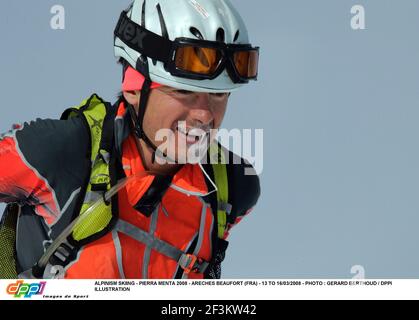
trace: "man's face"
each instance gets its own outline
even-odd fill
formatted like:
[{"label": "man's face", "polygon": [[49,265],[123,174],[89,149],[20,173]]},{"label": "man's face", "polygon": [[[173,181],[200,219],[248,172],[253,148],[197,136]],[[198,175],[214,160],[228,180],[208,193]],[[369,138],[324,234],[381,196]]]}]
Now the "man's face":
[{"label": "man's face", "polygon": [[[146,134],[153,143],[171,159],[182,162],[182,161],[191,162],[191,157],[187,154],[205,152],[207,147],[209,147],[209,142],[213,140],[214,134],[210,135],[210,130],[219,128],[225,115],[229,94],[227,93],[201,93],[179,90],[169,87],[161,87],[151,91],[146,113],[144,118],[143,127]],[[167,136],[170,132],[170,138],[161,138]]]}]

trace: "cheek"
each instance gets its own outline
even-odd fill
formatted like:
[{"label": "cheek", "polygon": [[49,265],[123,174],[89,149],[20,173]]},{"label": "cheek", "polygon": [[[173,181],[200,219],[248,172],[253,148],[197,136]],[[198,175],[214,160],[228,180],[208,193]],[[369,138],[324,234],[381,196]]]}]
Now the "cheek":
[{"label": "cheek", "polygon": [[186,111],[184,107],[172,99],[156,98],[158,99],[151,100],[148,105],[144,120],[144,129],[149,136],[149,138],[154,139],[156,132],[161,129],[171,129],[173,124],[177,119],[181,119]]}]

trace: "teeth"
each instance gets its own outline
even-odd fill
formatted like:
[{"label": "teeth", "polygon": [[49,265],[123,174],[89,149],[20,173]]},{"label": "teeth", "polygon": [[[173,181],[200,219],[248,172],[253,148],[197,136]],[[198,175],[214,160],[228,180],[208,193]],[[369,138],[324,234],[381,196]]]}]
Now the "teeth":
[{"label": "teeth", "polygon": [[185,131],[184,132],[184,128],[177,127],[177,130],[181,133],[185,135],[189,134]]},{"label": "teeth", "polygon": [[189,135],[197,137],[201,137],[206,134],[206,131],[203,135],[203,130],[199,129],[192,129],[188,132],[188,136]]},{"label": "teeth", "polygon": [[177,130],[181,133],[187,136],[195,137],[195,139],[198,138],[198,139],[207,134],[209,133],[207,132],[206,131],[203,135],[202,132],[204,130],[194,128],[189,130],[190,131],[185,131],[184,128],[177,127]]}]

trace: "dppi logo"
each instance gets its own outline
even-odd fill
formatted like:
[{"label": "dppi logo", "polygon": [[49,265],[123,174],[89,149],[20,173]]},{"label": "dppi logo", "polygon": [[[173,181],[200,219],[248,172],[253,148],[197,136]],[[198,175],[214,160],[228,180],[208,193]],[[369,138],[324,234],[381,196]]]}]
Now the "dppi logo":
[{"label": "dppi logo", "polygon": [[14,295],[14,297],[19,298],[23,296],[25,298],[30,298],[34,295],[41,295],[43,292],[45,288],[46,282],[35,283],[29,284],[23,282],[23,280],[19,280],[15,283],[13,283],[7,286],[7,293],[11,295]]}]

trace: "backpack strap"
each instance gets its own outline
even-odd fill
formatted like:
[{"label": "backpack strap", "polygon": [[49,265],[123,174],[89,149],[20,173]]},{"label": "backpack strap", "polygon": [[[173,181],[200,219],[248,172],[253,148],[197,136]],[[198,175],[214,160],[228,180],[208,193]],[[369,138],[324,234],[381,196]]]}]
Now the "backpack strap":
[{"label": "backpack strap", "polygon": [[215,183],[218,189],[217,196],[217,209],[218,233],[218,238],[223,239],[227,228],[227,216],[231,213],[232,207],[228,201],[229,197],[228,190],[228,180],[227,167],[226,156],[220,144],[218,143],[211,145],[209,150],[211,162],[214,176]]},{"label": "backpack strap", "polygon": [[208,179],[212,179],[215,183],[218,190],[216,194],[212,193],[208,196],[207,200],[210,204],[214,215],[214,221],[217,227],[213,229],[212,238],[212,253],[211,260],[204,276],[208,279],[219,279],[221,276],[221,264],[224,260],[227,248],[229,243],[225,239],[228,222],[231,221],[232,207],[229,201],[229,182],[228,175],[230,171],[227,166],[230,159],[229,154],[226,154],[226,149],[223,148],[220,143],[216,142],[209,147],[206,164],[202,165],[209,175],[210,176],[206,180],[208,186],[212,185]]},{"label": "backpack strap", "polygon": [[[102,197],[111,188],[110,165],[110,161],[113,143],[113,126],[116,109],[95,94],[93,94],[90,98],[82,102],[81,106],[70,108],[63,113],[62,119],[66,119],[77,116],[81,116],[85,121],[90,133],[90,154],[91,166],[90,177],[83,193],[79,194],[82,200],[82,204],[79,213],[81,215],[96,201]],[[79,225],[73,230],[72,237],[76,242],[80,242],[84,245],[99,238],[108,232],[113,226],[112,221],[114,217],[110,203],[105,203],[106,205],[101,206],[100,210],[96,210],[85,219],[83,223]]]}]

